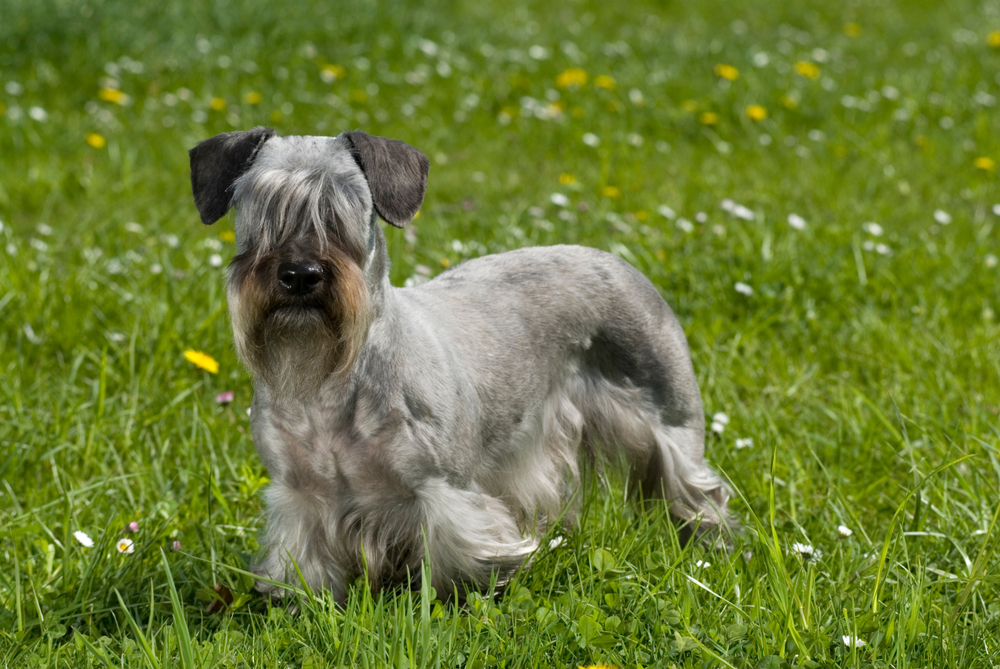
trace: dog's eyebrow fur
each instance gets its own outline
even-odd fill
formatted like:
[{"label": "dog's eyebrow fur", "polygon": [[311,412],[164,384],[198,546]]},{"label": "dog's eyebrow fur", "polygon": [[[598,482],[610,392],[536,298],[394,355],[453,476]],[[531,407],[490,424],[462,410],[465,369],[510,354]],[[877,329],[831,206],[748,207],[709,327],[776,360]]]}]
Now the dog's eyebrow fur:
[{"label": "dog's eyebrow fur", "polygon": [[251,168],[235,182],[234,199],[241,252],[247,247],[255,247],[258,254],[277,247],[291,237],[302,235],[313,237],[322,249],[329,243],[328,235],[335,234],[340,246],[359,262],[364,258],[367,245],[366,228],[370,224],[373,204],[364,174],[353,159],[346,144],[334,138],[285,137],[271,139],[261,150]]}]

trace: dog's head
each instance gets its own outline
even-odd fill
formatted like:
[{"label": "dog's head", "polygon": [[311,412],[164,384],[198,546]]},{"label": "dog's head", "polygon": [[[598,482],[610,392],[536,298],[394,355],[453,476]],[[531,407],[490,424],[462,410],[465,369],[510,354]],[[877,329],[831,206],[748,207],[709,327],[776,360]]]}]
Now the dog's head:
[{"label": "dog's head", "polygon": [[371,136],[357,130],[334,137],[277,137],[271,128],[221,134],[204,141],[190,151],[192,188],[203,223],[212,224],[234,207],[237,253],[230,267],[228,297],[238,354],[253,372],[277,380],[288,375],[315,377],[348,370],[365,340],[371,318],[370,291],[373,282],[381,280],[373,268],[384,242],[375,215],[400,228],[412,219],[422,203],[429,169],[427,156],[403,142]]}]

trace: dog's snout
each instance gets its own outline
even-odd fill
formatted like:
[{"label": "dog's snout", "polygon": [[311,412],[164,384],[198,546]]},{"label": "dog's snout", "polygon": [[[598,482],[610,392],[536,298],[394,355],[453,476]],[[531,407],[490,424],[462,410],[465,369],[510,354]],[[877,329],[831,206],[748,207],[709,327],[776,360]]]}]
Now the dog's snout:
[{"label": "dog's snout", "polygon": [[312,292],[323,279],[323,268],[317,263],[305,263],[283,262],[278,269],[278,280],[288,293],[292,295],[306,295]]}]

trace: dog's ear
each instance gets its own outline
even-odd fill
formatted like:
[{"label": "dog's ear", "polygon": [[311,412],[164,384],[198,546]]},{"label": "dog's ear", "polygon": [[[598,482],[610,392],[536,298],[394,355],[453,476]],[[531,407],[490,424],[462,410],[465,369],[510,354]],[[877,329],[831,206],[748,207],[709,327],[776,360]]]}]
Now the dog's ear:
[{"label": "dog's ear", "polygon": [[426,188],[430,164],[429,159],[419,150],[401,141],[372,136],[359,130],[341,133],[353,147],[353,155],[369,184],[375,209],[382,218],[393,226],[401,228],[410,222],[422,205]]},{"label": "dog's ear", "polygon": [[226,214],[232,203],[232,187],[235,181],[248,170],[263,143],[276,134],[272,128],[257,127],[247,131],[238,131],[220,134],[201,142],[189,152],[193,195],[203,223],[210,225]]}]

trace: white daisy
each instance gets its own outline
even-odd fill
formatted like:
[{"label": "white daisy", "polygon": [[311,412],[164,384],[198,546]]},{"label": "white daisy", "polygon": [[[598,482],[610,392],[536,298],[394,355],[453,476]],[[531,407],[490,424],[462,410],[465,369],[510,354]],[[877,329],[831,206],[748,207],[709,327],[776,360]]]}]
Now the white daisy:
[{"label": "white daisy", "polygon": [[134,552],[134,544],[132,540],[126,538],[122,538],[117,542],[116,546],[119,553],[126,554],[130,554]]},{"label": "white daisy", "polygon": [[[675,211],[669,206],[664,204],[658,207],[657,211],[661,215],[668,219],[674,219],[677,215]],[[996,206],[1000,209],[1000,204]],[[997,213],[1000,215],[1000,212]]]},{"label": "white daisy", "polygon": [[859,638],[854,637],[846,635],[845,634],[842,638],[844,644],[849,648],[859,648],[863,647],[867,645],[865,641]]},{"label": "white daisy", "polygon": [[792,551],[804,559],[808,560],[819,557],[819,552],[811,545],[796,542],[792,544]]},{"label": "white daisy", "polygon": [[943,225],[947,225],[951,223],[952,219],[951,215],[947,212],[943,210],[939,209],[934,212],[933,216],[935,220],[939,223]]},{"label": "white daisy", "polygon": [[852,535],[853,531],[849,528],[843,525],[839,525],[837,529],[840,538],[846,538]]},{"label": "white daisy", "polygon": [[89,548],[94,546],[94,542],[91,537],[82,531],[75,531],[73,534],[74,538],[84,547]]},{"label": "white daisy", "polygon": [[739,293],[748,296],[753,295],[754,291],[752,287],[744,282],[736,282],[734,285],[734,289]]},{"label": "white daisy", "polygon": [[753,438],[737,438],[735,442],[735,448],[738,449],[750,448],[753,447]]},{"label": "white daisy", "polygon": [[788,222],[791,227],[797,230],[802,230],[807,227],[807,223],[804,218],[803,218],[797,214],[793,213],[788,215]]},{"label": "white daisy", "polygon": [[558,193],[553,193],[550,197],[551,202],[556,205],[562,207],[566,207],[569,203],[569,199],[566,195],[556,192]]},{"label": "white daisy", "polygon": [[882,227],[878,223],[872,222],[865,222],[862,227],[865,231],[872,235],[877,237],[882,235],[884,231]]}]

